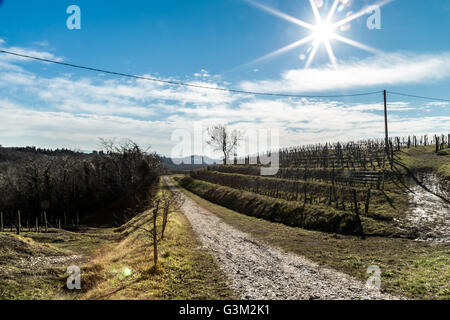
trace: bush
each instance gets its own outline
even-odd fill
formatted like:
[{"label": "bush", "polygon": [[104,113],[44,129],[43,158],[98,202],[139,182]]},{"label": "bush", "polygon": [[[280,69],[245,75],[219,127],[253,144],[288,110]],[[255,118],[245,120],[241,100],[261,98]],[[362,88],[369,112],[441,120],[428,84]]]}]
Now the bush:
[{"label": "bush", "polygon": [[[42,212],[45,211],[50,224],[56,227],[58,218],[64,224],[71,224],[94,212],[98,213],[101,209],[119,202],[124,203],[124,207],[135,210],[148,198],[147,190],[158,183],[162,168],[161,160],[156,154],[143,151],[138,145],[131,141],[120,145],[115,145],[111,142],[103,141],[105,152],[94,152],[90,154],[66,150],[45,150],[33,148],[0,148],[0,209],[4,214],[5,224],[12,225],[15,221],[18,209],[22,212],[23,222],[28,221],[34,224],[37,217],[42,225]],[[112,214],[108,215],[108,219],[113,221]]]},{"label": "bush", "polygon": [[267,197],[244,191],[238,190],[193,179],[190,177],[185,177],[179,181],[179,185],[188,190],[207,200],[241,213],[251,216],[285,224],[289,226],[300,227],[307,229],[351,235],[357,234],[361,227],[357,220],[355,215],[349,212],[340,211],[329,207],[317,205],[304,205],[298,202],[280,200]]}]

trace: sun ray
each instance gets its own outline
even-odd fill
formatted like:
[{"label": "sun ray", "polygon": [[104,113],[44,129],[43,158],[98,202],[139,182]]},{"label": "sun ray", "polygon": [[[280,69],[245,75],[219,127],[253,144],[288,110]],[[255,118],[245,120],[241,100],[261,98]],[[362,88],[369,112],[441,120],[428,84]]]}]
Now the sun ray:
[{"label": "sun ray", "polygon": [[287,21],[308,29],[313,32],[311,35],[295,42],[246,64],[247,65],[265,60],[289,51],[308,42],[313,41],[313,46],[306,63],[305,68],[309,68],[317,53],[319,47],[322,43],[326,50],[331,63],[335,67],[337,67],[337,59],[334,53],[330,40],[334,39],[365,51],[375,54],[383,54],[383,52],[361,43],[335,33],[336,29],[366,14],[371,13],[373,6],[380,7],[396,0],[383,0],[375,4],[367,6],[358,12],[336,22],[332,22],[337,10],[340,0],[333,0],[333,3],[325,19],[323,19],[317,6],[315,0],[309,0],[316,21],[316,25],[312,25],[302,20],[293,17],[289,15],[256,2],[253,0],[245,0],[250,4]]},{"label": "sun ray", "polygon": [[310,4],[312,8],[314,16],[315,16],[316,21],[318,24],[322,22],[322,19],[317,7],[314,1],[315,0],[310,0]]},{"label": "sun ray", "polygon": [[263,10],[287,21],[295,24],[301,26],[310,30],[314,30],[314,26],[302,20],[298,19],[279,11],[259,3],[255,2],[251,0],[246,1],[254,6],[259,8]]},{"label": "sun ray", "polygon": [[383,54],[383,52],[381,51],[356,41],[337,34],[333,34],[332,37],[333,38],[340,41],[358,48],[375,54]]},{"label": "sun ray", "polygon": [[295,42],[275,51],[270,53],[251,62],[249,63],[251,64],[263,61],[271,58],[278,55],[289,51],[295,48],[313,40],[314,39],[313,34],[309,36],[304,38],[300,40]]},{"label": "sun ray", "polygon": [[320,42],[316,41],[313,46],[313,48],[311,52],[309,57],[305,66],[306,69],[309,68],[317,52],[318,48],[320,44]]},{"label": "sun ray", "polygon": [[338,5],[340,1],[341,0],[334,0],[334,2],[330,11],[326,19],[326,22],[329,23],[331,22],[331,20],[335,13]]},{"label": "sun ray", "polygon": [[333,24],[333,29],[335,29],[348,23],[366,14],[370,13],[370,8],[376,6],[381,7],[395,0],[385,0],[378,3],[371,5],[366,6],[365,8],[360,11],[356,13],[351,15],[348,17]]},{"label": "sun ray", "polygon": [[331,62],[334,67],[337,67],[337,60],[335,56],[329,40],[326,40],[324,44],[328,54],[329,58]]}]

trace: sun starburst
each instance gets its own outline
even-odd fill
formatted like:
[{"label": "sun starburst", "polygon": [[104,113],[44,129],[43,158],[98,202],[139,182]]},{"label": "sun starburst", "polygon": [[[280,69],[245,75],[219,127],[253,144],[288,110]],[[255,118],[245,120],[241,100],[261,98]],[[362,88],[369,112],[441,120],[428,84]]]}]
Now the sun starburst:
[{"label": "sun starburst", "polygon": [[320,46],[323,45],[333,66],[337,66],[337,61],[331,44],[331,40],[336,40],[366,51],[377,54],[381,54],[381,51],[341,35],[337,33],[338,29],[348,24],[352,21],[362,16],[371,12],[373,6],[380,7],[394,0],[385,0],[374,5],[367,6],[359,12],[352,14],[345,18],[337,22],[333,22],[339,3],[343,0],[334,0],[334,1],[325,19],[323,19],[316,4],[316,0],[309,0],[315,19],[315,26],[302,20],[289,15],[251,0],[246,0],[251,4],[271,14],[311,31],[310,35],[293,43],[268,54],[253,61],[251,63],[259,62],[286,52],[312,41],[313,45],[306,62],[305,68],[309,68],[315,57]]}]

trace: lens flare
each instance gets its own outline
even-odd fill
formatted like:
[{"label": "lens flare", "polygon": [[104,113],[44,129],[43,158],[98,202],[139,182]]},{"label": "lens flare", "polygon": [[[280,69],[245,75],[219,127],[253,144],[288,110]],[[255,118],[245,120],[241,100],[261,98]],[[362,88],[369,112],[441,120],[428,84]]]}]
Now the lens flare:
[{"label": "lens flare", "polygon": [[[347,13],[345,18],[336,22],[332,22],[335,13],[344,10],[352,5],[353,0],[334,0],[326,19],[322,19],[319,9],[324,5],[324,0],[309,0],[316,22],[315,26],[302,20],[255,2],[252,0],[246,0],[251,4],[271,14],[305,28],[311,31],[311,35],[308,36],[284,47],[252,61],[249,64],[260,62],[267,59],[272,58],[280,54],[285,53],[293,49],[309,42],[313,43],[312,47],[307,52],[309,55],[307,59],[305,67],[308,68],[312,63],[320,45],[324,46],[332,65],[337,67],[337,60],[334,54],[331,44],[331,40],[336,40],[354,47],[371,53],[378,54],[383,52],[356,41],[340,35],[335,32],[337,30],[344,32],[350,30],[350,22],[370,12],[370,8],[374,6],[382,7],[394,0],[384,0],[375,4],[368,5],[361,10],[355,13],[351,11]],[[302,61],[307,57],[303,54],[299,56]]]}]

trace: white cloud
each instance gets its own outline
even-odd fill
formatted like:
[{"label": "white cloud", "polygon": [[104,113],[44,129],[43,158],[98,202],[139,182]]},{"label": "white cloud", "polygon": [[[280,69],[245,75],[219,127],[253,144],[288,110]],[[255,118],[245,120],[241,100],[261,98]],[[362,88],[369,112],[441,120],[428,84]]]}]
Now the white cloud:
[{"label": "white cloud", "polygon": [[426,104],[427,106],[432,107],[444,107],[450,105],[450,103],[448,102],[430,102]]},{"label": "white cloud", "polygon": [[37,41],[33,43],[35,44],[42,47],[47,47],[51,44],[46,40],[42,40],[44,41]]},{"label": "white cloud", "polygon": [[420,55],[397,53],[368,58],[364,60],[344,63],[335,68],[329,66],[321,68],[311,69],[294,69],[283,72],[280,79],[265,80],[257,81],[244,81],[240,85],[243,90],[254,91],[290,93],[301,92],[314,92],[340,90],[385,85],[420,83],[427,81],[440,80],[446,78],[450,78],[450,53],[446,53],[431,55]]},{"label": "white cloud", "polygon": [[[187,87],[174,86],[142,80],[100,77],[94,73],[89,78],[66,74],[56,77],[45,77],[25,70],[25,61],[0,55],[0,114],[0,145],[34,145],[53,148],[60,147],[79,148],[83,150],[96,149],[98,137],[115,138],[131,138],[142,145],[152,145],[158,152],[170,155],[175,142],[171,142],[171,136],[175,129],[192,130],[194,122],[202,120],[205,128],[214,123],[224,123],[236,129],[279,129],[282,147],[319,142],[380,137],[384,134],[383,104],[375,97],[372,103],[344,103],[339,101],[315,99],[265,99],[249,95]],[[435,56],[412,56],[408,63],[407,55],[392,55],[391,65],[380,57],[372,61],[367,60],[344,65],[336,70],[317,69],[311,70],[293,70],[283,74],[280,81],[247,82],[253,89],[282,92],[297,88],[304,91],[313,86],[321,86],[327,90],[341,86],[350,88],[369,85],[365,77],[376,81],[400,81],[408,69],[408,79],[411,75],[432,79],[446,77],[450,67],[439,65],[446,59],[450,59],[450,55],[443,54]],[[389,103],[390,117],[390,132],[394,135],[401,135],[443,132],[447,130],[450,118],[445,116],[427,117],[412,117],[407,112],[420,107],[406,102]],[[190,83],[211,87],[232,86],[203,69]],[[14,48],[18,51],[50,58],[54,57],[53,53],[28,49]],[[298,77],[305,77],[304,71],[313,73],[317,77],[302,84]],[[378,68],[384,69],[383,74],[366,75]],[[423,104],[428,108],[446,106],[438,103]],[[329,77],[325,78],[326,72],[330,72]],[[428,68],[426,75],[421,74]]]}]

